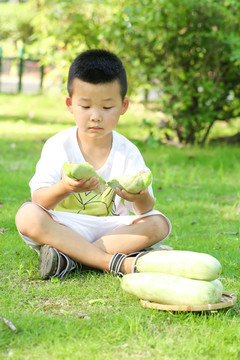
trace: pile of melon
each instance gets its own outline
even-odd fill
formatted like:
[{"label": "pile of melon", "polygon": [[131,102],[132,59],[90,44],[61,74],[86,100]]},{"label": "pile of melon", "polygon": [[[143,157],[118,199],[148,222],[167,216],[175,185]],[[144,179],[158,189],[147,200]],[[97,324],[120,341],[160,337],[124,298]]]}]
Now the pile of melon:
[{"label": "pile of melon", "polygon": [[123,290],[136,296],[141,299],[156,302],[161,304],[178,305],[194,305],[213,304],[218,303],[221,299],[223,288],[222,284],[219,278],[222,268],[220,262],[214,257],[208,254],[189,251],[173,250],[168,251],[152,251],[145,254],[138,259],[136,263],[136,270],[139,272],[124,275],[121,281],[121,286]]}]

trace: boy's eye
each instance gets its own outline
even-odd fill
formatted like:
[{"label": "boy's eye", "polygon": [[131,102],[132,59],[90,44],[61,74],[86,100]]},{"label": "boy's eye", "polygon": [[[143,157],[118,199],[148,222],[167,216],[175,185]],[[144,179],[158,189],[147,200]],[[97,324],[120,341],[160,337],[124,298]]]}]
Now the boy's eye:
[{"label": "boy's eye", "polygon": [[111,107],[102,107],[106,110],[111,109],[113,107],[109,106]]},{"label": "boy's eye", "polygon": [[84,105],[80,106],[85,109],[89,109],[91,107],[89,106],[82,106]]}]

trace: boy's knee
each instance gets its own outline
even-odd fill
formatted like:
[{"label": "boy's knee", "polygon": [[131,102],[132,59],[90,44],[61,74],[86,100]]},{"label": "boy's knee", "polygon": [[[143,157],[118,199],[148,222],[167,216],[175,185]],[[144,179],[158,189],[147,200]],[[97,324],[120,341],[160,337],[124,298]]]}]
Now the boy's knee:
[{"label": "boy's knee", "polygon": [[170,227],[167,221],[164,216],[160,215],[154,215],[150,217],[149,218],[149,229],[154,239],[154,241],[160,241],[164,239],[168,236],[170,229]]},{"label": "boy's knee", "polygon": [[27,203],[22,206],[18,211],[15,218],[15,222],[18,229],[22,234],[29,236],[30,234],[33,230],[37,230],[39,228],[39,224],[41,220],[41,213],[43,210],[35,204],[33,203]]}]

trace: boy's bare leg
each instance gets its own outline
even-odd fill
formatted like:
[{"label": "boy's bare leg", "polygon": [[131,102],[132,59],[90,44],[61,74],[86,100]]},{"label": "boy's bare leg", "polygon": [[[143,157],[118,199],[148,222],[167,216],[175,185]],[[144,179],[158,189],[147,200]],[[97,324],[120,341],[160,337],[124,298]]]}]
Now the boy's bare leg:
[{"label": "boy's bare leg", "polygon": [[168,234],[169,230],[169,226],[167,222],[162,215],[153,215],[138,219],[131,225],[124,226],[117,229],[101,237],[101,238],[94,242],[95,245],[108,253],[113,254],[116,252],[121,252],[127,254],[144,249],[144,248],[149,247],[158,242],[164,239]]},{"label": "boy's bare leg", "polygon": [[71,258],[86,265],[98,268],[104,270],[109,270],[109,263],[112,256],[98,247],[90,243],[73,230],[54,221],[48,213],[35,204],[28,204],[20,209],[16,216],[16,225],[21,233],[29,237],[41,245],[48,244],[67,255]]},{"label": "boy's bare leg", "polygon": [[[112,232],[107,234],[93,243],[90,243],[73,230],[54,221],[48,213],[35,204],[28,204],[19,210],[16,216],[16,223],[20,232],[29,237],[41,245],[48,244],[69,256],[71,258],[86,265],[108,271],[111,258],[115,252],[121,252],[127,254],[141,250],[163,239],[168,233],[168,225],[166,221],[162,216],[158,215],[151,216],[139,219],[133,224],[119,228]],[[125,259],[122,265],[121,271],[130,273],[134,257],[130,257]]]},{"label": "boy's bare leg", "polygon": [[[95,245],[108,253],[113,254],[116,252],[120,252],[126,254],[130,254],[130,253],[143,250],[145,248],[149,247],[162,240],[168,235],[169,231],[169,226],[166,220],[163,216],[159,215],[150,216],[138,219],[131,225],[121,227],[103,236],[94,243]],[[126,273],[131,273],[133,261],[133,256],[125,259],[123,263],[121,268],[121,272]]]}]

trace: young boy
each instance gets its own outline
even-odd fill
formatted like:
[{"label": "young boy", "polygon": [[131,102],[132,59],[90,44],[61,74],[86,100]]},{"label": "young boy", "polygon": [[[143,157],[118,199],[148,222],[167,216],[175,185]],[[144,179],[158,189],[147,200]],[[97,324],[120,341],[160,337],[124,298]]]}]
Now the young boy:
[{"label": "young boy", "polygon": [[[79,180],[72,179],[63,173],[62,168],[64,162],[79,163],[89,162],[101,177],[108,181],[118,176],[131,175],[148,170],[137,147],[123,136],[114,131],[119,119],[127,110],[130,101],[126,98],[127,82],[125,70],[119,58],[106,50],[88,50],[79,55],[71,65],[68,78],[68,95],[66,99],[67,108],[73,116],[76,126],[64,130],[47,140],[44,146],[34,175],[30,182],[32,202],[23,204],[16,216],[16,224],[19,232],[25,242],[39,253],[40,274],[44,280],[55,276],[62,277],[83,264],[116,274],[132,272],[136,261],[136,253],[165,239],[169,234],[171,225],[168,219],[159,211],[153,210],[154,202],[152,186],[136,195],[123,190],[107,188],[104,193],[97,195],[94,191],[99,185],[98,179],[94,177],[87,181],[83,179]],[[130,210],[136,215],[129,215]]]}]

